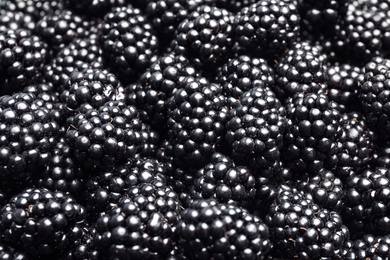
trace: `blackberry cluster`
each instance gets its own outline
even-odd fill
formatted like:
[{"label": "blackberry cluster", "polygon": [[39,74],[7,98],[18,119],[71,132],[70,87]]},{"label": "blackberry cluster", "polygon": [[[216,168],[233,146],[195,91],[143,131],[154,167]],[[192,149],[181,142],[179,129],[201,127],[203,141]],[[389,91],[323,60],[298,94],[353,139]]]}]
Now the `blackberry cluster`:
[{"label": "blackberry cluster", "polygon": [[29,188],[10,199],[9,203],[2,208],[0,212],[1,218],[0,229],[2,233],[1,241],[4,243],[9,243],[21,250],[33,256],[41,256],[52,257],[60,255],[65,250],[77,239],[78,232],[74,232],[83,222],[85,218],[85,209],[80,205],[71,197],[61,192],[52,192],[44,188]]},{"label": "blackberry cluster", "polygon": [[22,12],[14,12],[10,11],[0,10],[0,33],[2,33],[10,29],[13,30],[23,29],[34,30],[35,28],[35,23],[33,22],[33,18],[32,16],[27,14],[23,14]]},{"label": "blackberry cluster", "polygon": [[40,38],[33,34],[28,30],[21,29],[15,30],[10,29],[0,33],[0,91],[1,95],[12,94],[23,89],[24,86],[39,82],[42,78],[42,69],[49,56],[47,44],[41,41]]},{"label": "blackberry cluster", "polygon": [[119,75],[123,81],[127,82],[131,81],[135,81],[135,75],[143,71],[157,59],[158,47],[158,41],[153,28],[139,8],[138,9],[131,6],[125,7],[115,7],[105,15],[102,24],[99,38],[103,49],[103,55],[109,67]]},{"label": "blackberry cluster", "polygon": [[383,260],[389,257],[390,243],[390,236],[374,236],[369,234],[362,237],[364,238],[354,240],[347,243],[343,252],[342,257],[345,259],[357,260],[370,259],[374,259]]},{"label": "blackberry cluster", "polygon": [[226,137],[227,142],[231,145],[232,153],[232,157],[237,160],[256,169],[267,169],[280,159],[280,150],[283,145],[283,136],[287,126],[287,122],[284,108],[273,92],[269,88],[255,87],[242,95],[240,100],[237,105],[230,110],[229,120],[226,125],[227,132]]},{"label": "blackberry cluster", "polygon": [[213,200],[197,200],[182,212],[181,219],[177,225],[176,232],[178,239],[178,243],[183,249],[183,255],[189,259],[264,259],[271,247],[268,227],[257,217],[251,214],[244,209],[233,205],[223,204],[219,204]]}]

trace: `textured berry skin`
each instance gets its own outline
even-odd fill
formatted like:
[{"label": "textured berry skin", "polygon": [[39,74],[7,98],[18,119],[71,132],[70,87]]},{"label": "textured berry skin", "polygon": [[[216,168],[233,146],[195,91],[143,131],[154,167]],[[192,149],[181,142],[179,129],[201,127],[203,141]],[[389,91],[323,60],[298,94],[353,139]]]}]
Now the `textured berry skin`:
[{"label": "textured berry skin", "polygon": [[242,8],[240,12],[236,15],[234,23],[235,37],[237,42],[248,51],[261,54],[263,55],[268,53],[275,54],[279,54],[292,45],[297,39],[299,35],[300,25],[300,19],[296,4],[288,1],[267,0],[263,1],[259,1],[247,7]]},{"label": "textured berry skin", "polygon": [[59,125],[55,122],[53,114],[44,106],[42,100],[36,98],[35,94],[22,92],[9,96],[7,95],[0,97],[0,117],[1,121],[0,126],[0,159],[0,178],[8,180],[26,181],[36,172],[47,166],[52,156],[52,150],[56,145],[59,132]]},{"label": "textured berry skin", "polygon": [[11,246],[4,244],[1,243],[0,246],[0,259],[6,260],[7,259],[23,260],[27,260],[30,258],[24,252],[15,249]]},{"label": "textured berry skin", "polygon": [[187,17],[177,28],[176,37],[177,43],[185,48],[187,55],[197,57],[207,67],[213,67],[219,65],[227,59],[229,52],[233,45],[233,15],[224,9],[222,9],[206,5],[198,8]]},{"label": "textured berry skin", "polygon": [[390,247],[390,236],[375,236],[371,234],[368,234],[363,237],[359,239],[354,240],[347,242],[342,254],[343,259],[359,260],[372,259],[384,260],[389,257]]},{"label": "textured berry skin", "polygon": [[134,81],[134,76],[143,71],[157,59],[158,45],[158,41],[152,27],[140,10],[131,6],[126,7],[115,7],[105,15],[101,27],[100,40],[103,50],[103,55],[108,65],[120,76],[122,80],[127,82]]},{"label": "textured berry skin", "polygon": [[8,30],[9,29],[15,30],[19,29],[23,29],[34,30],[35,27],[34,18],[30,15],[20,12],[15,11],[15,12],[11,11],[1,10],[0,13],[0,33],[2,33]]},{"label": "textured berry skin", "polygon": [[231,146],[233,159],[235,159],[257,169],[265,169],[273,165],[280,157],[280,150],[283,144],[283,135],[285,131],[287,121],[285,115],[285,110],[270,88],[255,87],[244,93],[237,105],[229,111],[229,120],[226,125],[227,132],[226,135],[226,140]]},{"label": "textured berry skin", "polygon": [[68,7],[81,14],[87,14],[92,16],[101,17],[111,10],[114,7],[125,6],[127,1],[123,0],[97,0],[99,1],[91,0],[84,1],[70,0],[65,0],[64,2]]},{"label": "textured berry skin", "polygon": [[184,256],[188,259],[265,259],[265,258],[271,247],[268,228],[259,218],[251,214],[244,209],[233,205],[225,204],[219,204],[213,200],[197,200],[182,212],[181,219],[177,226],[176,233],[178,237],[178,243],[183,249]]},{"label": "textured berry skin", "polygon": [[289,97],[291,97],[296,93],[317,93],[321,91],[323,92],[326,87],[326,57],[321,53],[319,49],[306,42],[300,42],[295,44],[291,49],[286,51],[277,62],[275,69],[275,79],[276,85],[275,92],[280,99],[284,100]]},{"label": "textured berry skin", "polygon": [[1,241],[5,243],[10,243],[16,247],[34,256],[46,256],[60,254],[67,249],[70,244],[77,239],[77,231],[75,234],[73,230],[83,223],[85,216],[84,208],[77,203],[73,198],[61,192],[52,192],[42,188],[30,188],[11,198],[10,202],[2,208],[0,212],[1,218],[0,229],[2,233]]},{"label": "textured berry skin", "polygon": [[257,2],[256,0],[233,0],[229,1],[223,0],[217,0],[215,4],[219,7],[222,8],[224,8],[234,13],[238,13],[240,11],[245,7],[249,6]]},{"label": "textured berry skin", "polygon": [[96,223],[96,233],[93,240],[95,248],[104,258],[127,259],[131,258],[138,259],[164,259],[174,248],[175,241],[173,236],[176,226],[180,219],[181,210],[181,206],[176,193],[171,189],[158,180],[151,183],[145,183],[134,186],[121,200],[116,207],[109,212],[98,219]]},{"label": "textured berry skin", "polygon": [[186,165],[192,165],[198,167],[203,165],[209,161],[210,157],[215,151],[217,144],[225,132],[224,126],[227,119],[227,113],[225,105],[225,100],[222,94],[222,86],[209,82],[204,78],[200,78],[186,77],[181,83],[179,88],[174,93],[168,101],[168,118],[167,122],[168,130],[168,136],[173,145],[173,153],[179,163]]},{"label": "textured berry skin", "polygon": [[336,104],[328,100],[327,96],[321,94],[307,93],[309,94],[297,93],[286,102],[287,117],[289,121],[289,125],[284,137],[284,148],[282,153],[282,157],[290,168],[301,174],[310,173],[317,173],[324,167],[330,170],[335,168],[338,161],[338,150],[339,152],[338,142],[343,133],[340,124],[341,116]]},{"label": "textured berry skin", "polygon": [[0,94],[11,94],[21,90],[24,87],[30,84],[36,83],[42,79],[42,74],[41,72],[46,60],[49,56],[47,44],[41,41],[39,37],[32,35],[30,31],[22,29],[16,30],[10,30],[0,33]]},{"label": "textured berry skin", "polygon": [[143,143],[143,124],[139,118],[138,112],[136,108],[131,106],[126,106],[122,101],[110,101],[98,109],[94,109],[87,106],[81,109],[78,114],[68,119],[68,123],[69,127],[66,133],[66,137],[69,144],[74,151],[74,154],[83,167],[90,169],[107,169],[124,160],[129,160],[142,151]]},{"label": "textured berry skin", "polygon": [[360,174],[355,174],[349,177],[345,184],[345,198],[343,210],[343,217],[349,221],[345,223],[350,228],[351,234],[357,237],[369,233],[373,233],[379,235],[387,235],[390,229],[389,206],[389,198],[388,194],[390,193],[389,185],[390,179],[390,173],[388,169],[384,168],[379,168],[372,170],[367,170]]},{"label": "textured berry skin", "polygon": [[321,208],[314,203],[311,196],[295,189],[282,189],[275,201],[271,204],[270,211],[266,217],[264,222],[268,225],[270,232],[270,239],[274,249],[271,253],[272,256],[285,259],[319,259],[325,257],[332,259],[337,259],[344,243],[349,239],[349,230],[343,225],[341,217],[338,213]]}]

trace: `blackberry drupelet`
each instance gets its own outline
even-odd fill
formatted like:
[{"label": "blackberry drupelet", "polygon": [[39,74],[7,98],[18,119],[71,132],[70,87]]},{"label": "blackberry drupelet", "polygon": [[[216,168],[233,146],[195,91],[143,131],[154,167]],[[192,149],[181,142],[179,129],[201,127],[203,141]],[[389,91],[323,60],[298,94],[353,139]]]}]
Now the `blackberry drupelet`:
[{"label": "blackberry drupelet", "polygon": [[9,203],[2,208],[0,212],[1,217],[0,228],[2,234],[1,241],[4,243],[9,243],[19,249],[24,251],[33,257],[42,256],[53,257],[58,256],[72,244],[77,238],[77,234],[74,233],[74,229],[83,224],[85,216],[84,208],[75,201],[72,197],[61,192],[52,192],[44,188],[29,188],[10,199]]},{"label": "blackberry drupelet", "polygon": [[178,237],[178,244],[183,250],[183,255],[188,259],[265,259],[271,247],[268,228],[259,218],[251,214],[244,209],[237,206],[226,204],[219,204],[213,200],[196,200],[181,213],[181,219],[177,225],[176,234]]},{"label": "blackberry drupelet", "polygon": [[274,257],[286,259],[319,259],[324,258],[337,259],[344,244],[349,238],[349,231],[343,224],[341,216],[334,211],[330,211],[322,208],[313,202],[311,195],[302,192],[295,189],[287,189],[282,188],[279,195],[271,205],[269,214],[265,217],[265,222],[269,227],[271,243],[274,245],[271,254]]},{"label": "blackberry drupelet", "polygon": [[179,46],[183,47],[187,56],[197,58],[199,59],[200,63],[204,64],[205,69],[209,70],[218,66],[226,61],[227,61],[229,54],[234,42],[233,27],[232,25],[234,16],[229,12],[223,9],[207,5],[199,7],[189,15],[180,24],[177,29],[175,38]]},{"label": "blackberry drupelet", "polygon": [[324,92],[326,88],[326,73],[327,69],[326,64],[326,56],[321,53],[320,49],[305,42],[300,42],[293,45],[293,47],[282,54],[280,59],[276,61],[275,70],[275,80],[276,84],[275,91],[276,95],[282,100],[292,97],[295,93],[312,93],[316,94],[320,92]]},{"label": "blackberry drupelet", "polygon": [[194,166],[200,168],[209,161],[211,156],[215,151],[217,144],[225,133],[225,124],[227,120],[227,109],[225,106],[225,98],[222,94],[222,86],[208,82],[206,78],[200,77],[185,77],[180,83],[179,87],[167,101],[168,107],[167,119],[168,137],[172,142],[173,148],[173,153],[177,162],[190,167]]},{"label": "blackberry drupelet", "polygon": [[328,86],[327,93],[328,99],[335,102],[340,105],[340,112],[344,113],[346,112],[359,111],[360,109],[358,97],[359,81],[364,74],[362,68],[360,67],[349,64],[336,64],[328,66],[327,72],[326,85]]},{"label": "blackberry drupelet", "polygon": [[15,30],[20,29],[34,30],[35,28],[35,24],[32,16],[21,12],[16,12],[10,11],[0,10],[0,33],[7,31],[9,29]]},{"label": "blackberry drupelet", "polygon": [[194,177],[193,188],[194,194],[191,194],[193,199],[205,199],[214,198],[219,202],[224,203],[232,201],[237,202],[245,202],[254,198],[256,193],[255,184],[255,177],[251,170],[244,166],[236,165],[232,159],[220,153],[215,153],[211,156],[211,160],[209,164],[197,171]]},{"label": "blackberry drupelet", "polygon": [[287,124],[284,108],[276,97],[273,91],[268,88],[258,87],[254,87],[242,95],[237,105],[229,111],[229,120],[226,125],[227,132],[225,137],[232,150],[232,158],[245,165],[258,169],[266,169],[274,165],[275,162],[279,160],[280,156],[280,150],[283,145],[283,137]]},{"label": "blackberry drupelet", "polygon": [[390,171],[386,168],[377,168],[375,169],[369,169],[360,174],[355,174],[349,177],[345,184],[345,197],[343,211],[343,218],[348,219],[346,223],[354,237],[358,237],[365,234],[370,233],[378,235],[386,235],[390,230],[390,223],[389,212],[390,208],[389,199],[390,190],[389,186],[390,180]]},{"label": "blackberry drupelet", "polygon": [[0,155],[0,178],[9,181],[26,181],[33,175],[47,166],[52,156],[52,150],[56,145],[59,132],[59,126],[55,120],[53,114],[43,105],[45,104],[33,94],[20,92],[11,96],[5,95],[0,97]]},{"label": "blackberry drupelet", "polygon": [[98,219],[96,223],[96,234],[93,241],[96,250],[105,258],[126,259],[165,259],[171,252],[174,248],[175,244],[174,234],[182,209],[176,193],[160,181],[154,181],[151,183],[142,183],[131,188],[128,192],[112,210]]},{"label": "blackberry drupelet", "polygon": [[95,109],[88,106],[81,108],[77,114],[67,120],[68,129],[65,135],[69,144],[73,150],[75,156],[82,166],[87,169],[109,169],[116,164],[135,157],[138,153],[142,152],[144,141],[142,131],[144,127],[142,122],[139,118],[138,110],[132,106],[127,106],[124,102],[118,101],[110,101],[99,108]]},{"label": "blackberry drupelet", "polygon": [[259,1],[247,7],[242,8],[240,12],[235,17],[234,26],[235,34],[235,38],[238,43],[248,51],[264,56],[281,54],[284,50],[290,48],[297,39],[300,31],[300,15],[299,17],[296,4],[292,1],[265,0],[263,1]]},{"label": "blackberry drupelet", "polygon": [[307,173],[318,173],[321,169],[325,168],[329,170],[335,169],[338,161],[338,154],[339,150],[338,143],[343,133],[343,129],[340,124],[341,115],[337,108],[337,104],[328,100],[327,95],[310,93],[306,94],[302,93],[296,93],[293,97],[288,99],[286,103],[286,116],[290,122],[284,136],[284,145],[282,153],[282,158],[291,169],[303,177]]},{"label": "blackberry drupelet", "polygon": [[36,35],[32,35],[30,31],[22,29],[14,30],[10,29],[0,33],[0,95],[16,93],[26,86],[41,81],[42,79],[42,69],[49,55],[46,44],[42,41]]},{"label": "blackberry drupelet", "polygon": [[99,38],[103,49],[103,55],[109,67],[119,75],[122,81],[127,82],[135,81],[135,75],[141,73],[157,59],[158,49],[158,40],[152,27],[140,9],[129,6],[125,7],[115,7],[105,15],[102,24]]},{"label": "blackberry drupelet", "polygon": [[45,16],[37,23],[35,31],[41,38],[47,42],[51,49],[57,52],[64,47],[73,41],[77,38],[83,38],[88,36],[89,27],[90,25],[88,21],[77,15],[68,10],[62,10],[53,14]]},{"label": "blackberry drupelet", "polygon": [[362,238],[350,241],[346,245],[342,255],[343,259],[357,260],[374,259],[380,260],[384,260],[389,257],[390,247],[390,236],[375,236],[371,234],[367,234]]},{"label": "blackberry drupelet", "polygon": [[256,86],[273,87],[275,82],[274,73],[273,69],[267,63],[267,61],[261,58],[257,58],[246,55],[242,55],[231,59],[219,69],[218,82],[223,86],[223,90],[226,96],[233,97],[239,99],[243,93],[247,91]]}]

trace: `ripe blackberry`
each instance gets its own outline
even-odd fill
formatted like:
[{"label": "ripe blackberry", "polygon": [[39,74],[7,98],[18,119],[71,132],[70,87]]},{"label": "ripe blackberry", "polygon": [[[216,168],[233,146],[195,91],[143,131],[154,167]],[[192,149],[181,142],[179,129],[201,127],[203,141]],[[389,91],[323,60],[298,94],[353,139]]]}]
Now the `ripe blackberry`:
[{"label": "ripe blackberry", "polygon": [[284,148],[282,152],[282,157],[289,167],[294,171],[301,174],[310,173],[317,173],[324,168],[331,170],[336,167],[338,160],[338,142],[341,138],[343,129],[340,125],[341,116],[336,104],[329,100],[324,94],[305,93],[296,93],[293,97],[288,99],[286,106],[287,113],[286,114],[289,121],[289,125],[284,136]]},{"label": "ripe blackberry", "polygon": [[286,51],[276,63],[275,72],[275,79],[276,85],[275,92],[280,99],[284,100],[289,97],[291,97],[296,93],[314,93],[323,92],[326,87],[326,73],[327,69],[326,64],[326,57],[321,53],[319,49],[306,42],[300,42],[293,45],[291,49]]},{"label": "ripe blackberry", "polygon": [[42,80],[42,69],[49,55],[47,49],[47,45],[36,36],[31,34],[30,31],[22,29],[16,30],[10,30],[0,33],[0,93],[1,95],[14,93],[21,90],[24,87]]},{"label": "ripe blackberry", "polygon": [[111,10],[113,7],[124,6],[127,4],[125,0],[97,0],[99,1],[93,0],[82,1],[72,0],[68,0],[64,1],[67,6],[73,10],[81,14],[87,14],[92,16],[101,17]]},{"label": "ripe blackberry", "polygon": [[368,234],[361,238],[362,239],[357,239],[349,242],[344,250],[342,257],[345,259],[357,260],[374,259],[383,260],[389,257],[390,243],[390,236],[375,236],[371,234]]},{"label": "ripe blackberry", "polygon": [[279,54],[290,47],[298,38],[300,30],[300,17],[295,3],[287,1],[266,0],[264,1],[259,1],[247,7],[242,8],[240,12],[236,15],[234,24],[235,28],[235,38],[238,43],[248,51],[262,55],[262,56],[270,54]]},{"label": "ripe blackberry", "polygon": [[222,87],[216,84],[210,83],[204,78],[198,77],[199,78],[187,77],[180,82],[180,86],[168,100],[168,118],[167,122],[168,132],[168,136],[173,145],[173,152],[176,160],[185,165],[200,167],[209,161],[210,157],[214,152],[217,144],[224,133],[224,126],[227,119],[227,110],[225,106],[225,99],[222,93]]},{"label": "ripe blackberry", "polygon": [[103,50],[103,55],[111,69],[117,73],[123,81],[127,82],[131,81],[135,81],[133,77],[137,74],[141,73],[157,59],[158,45],[158,41],[151,25],[142,13],[140,9],[130,6],[125,7],[115,7],[109,12],[105,16],[101,26],[100,40]]},{"label": "ripe blackberry", "polygon": [[336,102],[340,105],[340,112],[344,113],[347,112],[357,111],[360,109],[358,97],[359,81],[364,74],[363,72],[363,68],[356,66],[348,64],[336,64],[328,67],[327,72],[326,85],[328,86],[327,93],[329,100]]},{"label": "ripe blackberry", "polygon": [[162,56],[154,63],[150,66],[146,72],[142,74],[139,83],[126,87],[126,100],[127,104],[136,106],[140,111],[140,115],[144,122],[148,122],[153,126],[157,128],[165,128],[167,113],[167,100],[180,86],[180,82],[186,77],[190,76],[194,77],[199,75],[195,69],[190,63],[188,59],[182,55],[177,55],[171,52],[169,52]]},{"label": "ripe blackberry", "polygon": [[51,83],[59,93],[63,91],[65,82],[74,71],[82,71],[89,68],[103,69],[102,53],[102,49],[99,45],[97,40],[92,38],[82,38],[76,40],[68,45],[62,48],[59,52],[43,69],[43,74],[46,81]]},{"label": "ripe blackberry", "polygon": [[192,203],[190,207],[185,209],[181,215],[181,219],[177,225],[176,231],[179,246],[183,249],[183,255],[188,259],[264,259],[269,251],[271,247],[268,228],[261,220],[244,209],[233,205],[225,204],[219,204],[212,200],[197,200]]},{"label": "ripe blackberry", "polygon": [[143,143],[143,138],[142,134],[143,124],[139,118],[137,109],[120,101],[111,101],[97,109],[92,108],[87,106],[79,110],[79,113],[68,119],[68,129],[66,133],[66,137],[69,144],[74,151],[74,154],[82,166],[88,169],[109,169],[116,164],[124,160],[128,160],[132,158],[142,151]]},{"label": "ripe blackberry", "polygon": [[233,15],[224,9],[205,5],[199,7],[184,20],[181,22],[177,29],[175,38],[179,46],[184,47],[186,54],[190,57],[194,56],[194,57],[199,59],[201,63],[203,63],[206,68],[214,68],[226,61],[234,42],[233,35]]},{"label": "ripe blackberry", "polygon": [[243,93],[247,91],[256,86],[273,87],[275,82],[274,81],[274,72],[272,68],[267,64],[267,61],[261,58],[253,58],[247,55],[241,55],[236,58],[230,59],[228,63],[224,64],[221,68],[219,72],[218,78],[218,82],[223,86],[223,90],[225,95],[239,99]]},{"label": "ripe blackberry", "polygon": [[0,243],[0,259],[7,259],[24,260],[28,260],[29,258],[25,253],[20,250],[17,250],[11,246],[4,244]]},{"label": "ripe blackberry", "polygon": [[48,165],[51,158],[52,149],[55,147],[59,130],[59,125],[55,122],[53,114],[48,109],[44,107],[44,103],[33,94],[20,92],[11,96],[6,95],[0,97],[0,145],[0,178],[5,180],[26,181],[35,173]]},{"label": "ripe blackberry", "polygon": [[343,182],[338,178],[330,171],[322,169],[319,173],[313,176],[309,176],[306,180],[300,180],[296,181],[295,186],[297,189],[312,195],[314,203],[316,203],[319,207],[338,212],[340,212],[343,206],[343,197],[344,195]]},{"label": "ripe blackberry", "polygon": [[86,182],[84,196],[87,210],[89,217],[93,219],[104,213],[105,213],[112,209],[119,201],[121,197],[133,187],[141,183],[151,183],[152,181],[159,180],[165,183],[166,181],[166,171],[163,165],[154,159],[135,159],[116,166],[109,170],[99,172],[89,178]]},{"label": "ripe blackberry", "polygon": [[369,169],[360,174],[353,175],[345,182],[345,198],[343,210],[343,217],[349,221],[345,224],[348,225],[352,233],[357,237],[368,232],[380,235],[386,235],[390,230],[390,224],[389,211],[390,207],[388,194],[390,193],[389,182],[390,184],[390,171],[385,168],[378,168],[373,170]]},{"label": "ripe blackberry", "polygon": [[53,14],[45,16],[37,23],[35,31],[41,38],[47,42],[51,49],[57,52],[64,47],[73,41],[77,38],[82,38],[87,36],[89,28],[89,23],[81,17],[76,15],[68,10],[62,10]]},{"label": "ripe blackberry", "polygon": [[268,88],[254,87],[242,95],[240,100],[237,105],[230,110],[229,116],[229,120],[226,125],[227,132],[226,135],[226,141],[231,145],[232,153],[232,158],[237,160],[245,165],[249,165],[256,169],[265,169],[273,165],[280,157],[280,150],[283,144],[283,137],[286,127],[285,109],[272,91]]},{"label": "ripe blackberry", "polygon": [[271,256],[286,259],[291,259],[295,258],[304,259],[318,259],[322,258],[337,259],[344,243],[349,239],[349,230],[343,225],[341,217],[338,213],[321,208],[313,202],[312,196],[295,189],[286,190],[282,189],[275,201],[271,205],[269,214],[265,217],[265,223],[269,226],[270,238],[274,250],[271,252]]},{"label": "ripe blackberry", "polygon": [[73,198],[61,192],[52,192],[44,188],[30,188],[11,198],[10,202],[2,208],[0,212],[1,218],[0,229],[2,233],[1,241],[5,243],[9,243],[17,248],[26,252],[32,256],[52,256],[59,255],[71,245],[77,238],[77,234],[74,234],[74,229],[83,223],[85,216],[84,208],[77,203]]},{"label": "ripe blackberry", "polygon": [[0,10],[0,33],[7,31],[9,29],[15,30],[20,29],[34,30],[35,28],[35,23],[32,16],[21,12],[16,12],[10,11]]},{"label": "ripe blackberry", "polygon": [[219,0],[215,1],[215,3],[218,7],[227,9],[228,10],[234,13],[238,13],[240,11],[245,7],[249,6],[257,2],[256,0],[229,0],[231,1],[223,0]]},{"label": "ripe blackberry", "polygon": [[100,217],[96,223],[96,234],[93,241],[96,250],[104,257],[120,259],[132,258],[137,259],[165,259],[174,248],[175,242],[173,236],[182,211],[180,203],[175,192],[160,181],[155,181],[151,183],[143,183],[133,187],[129,191],[125,197],[121,199],[117,206],[108,213]]},{"label": "ripe blackberry", "polygon": [[97,260],[99,256],[96,250],[93,250],[93,237],[95,233],[95,228],[90,226],[83,221],[83,225],[78,226],[74,227],[72,231],[75,235],[76,240],[72,242],[72,243],[69,247],[69,249],[64,251],[61,256],[61,259],[66,260],[84,260],[82,259]]},{"label": "ripe blackberry", "polygon": [[222,203],[231,201],[240,202],[245,202],[254,198],[256,193],[255,184],[255,178],[253,173],[247,167],[236,165],[231,158],[219,153],[214,153],[209,164],[197,171],[194,177],[193,188],[194,194],[191,194],[193,199],[206,199],[213,198]]}]

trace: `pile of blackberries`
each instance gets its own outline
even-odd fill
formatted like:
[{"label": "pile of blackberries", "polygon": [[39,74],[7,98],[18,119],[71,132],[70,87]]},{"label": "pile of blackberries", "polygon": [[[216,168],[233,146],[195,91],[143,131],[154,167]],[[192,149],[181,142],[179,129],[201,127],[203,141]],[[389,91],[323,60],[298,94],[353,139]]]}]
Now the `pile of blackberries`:
[{"label": "pile of blackberries", "polygon": [[0,0],[0,259],[67,259],[71,260],[122,259],[342,259],[390,259],[390,0],[47,0]]}]

